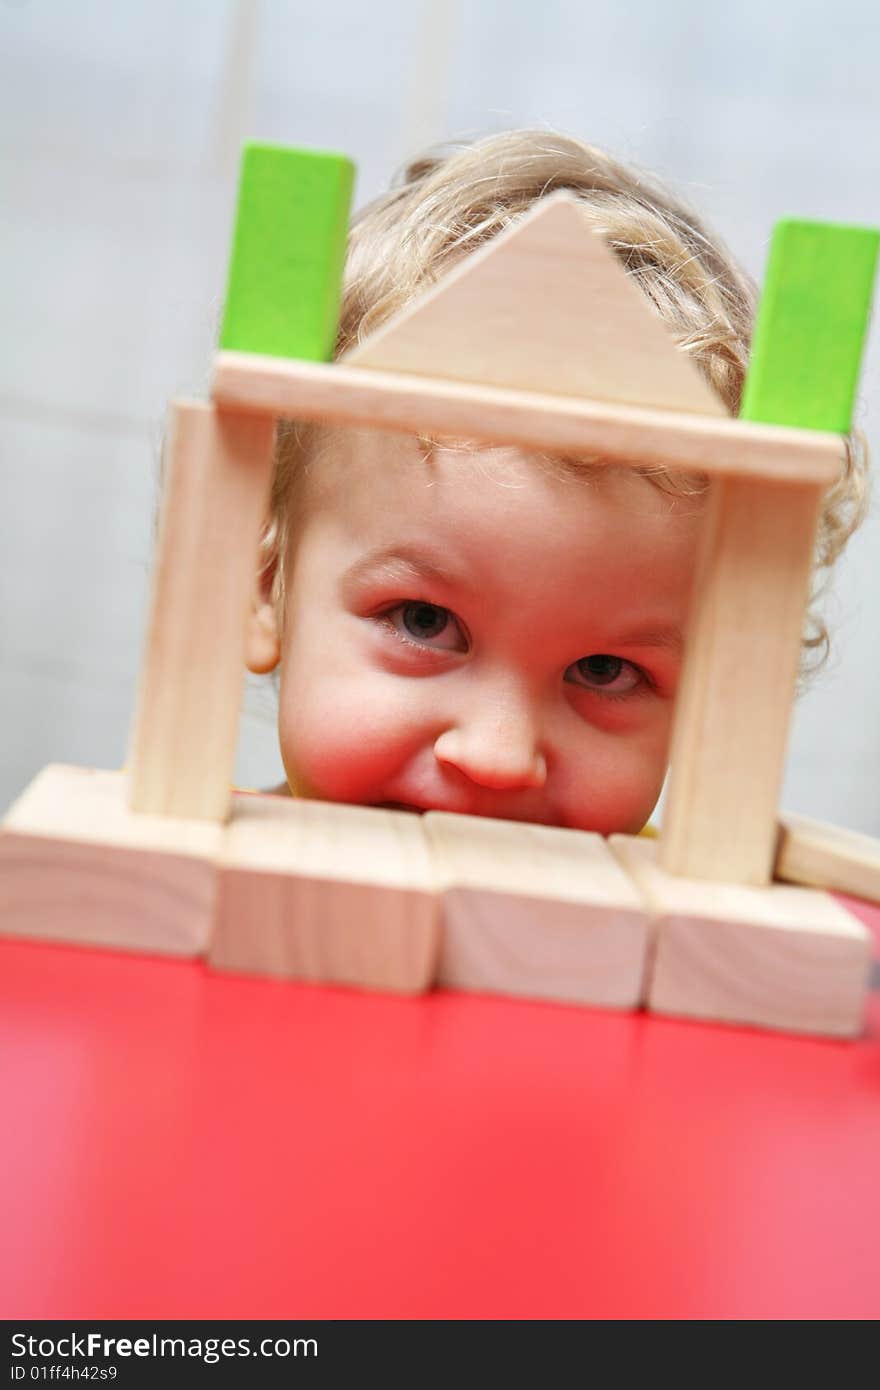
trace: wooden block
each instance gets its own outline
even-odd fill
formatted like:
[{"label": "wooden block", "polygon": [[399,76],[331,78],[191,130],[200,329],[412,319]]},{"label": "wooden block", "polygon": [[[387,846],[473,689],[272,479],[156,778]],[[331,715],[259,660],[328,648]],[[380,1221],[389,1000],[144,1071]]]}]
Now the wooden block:
[{"label": "wooden block", "polygon": [[431,812],[423,818],[444,890],[444,927],[437,983],[446,987],[630,1010],[641,1003],[649,919],[640,896],[599,835],[567,829]]},{"label": "wooden block", "polygon": [[547,196],[504,231],[462,259],[451,271],[346,355],[344,361],[359,367],[484,383],[495,386],[725,416],[727,408],[675,342],[671,333],[602,238],[589,224],[583,205],[570,193],[563,191]]},{"label": "wooden block", "polygon": [[213,916],[216,867],[222,834],[221,827],[209,823],[135,814],[127,808],[124,774],[52,764],[45,768],[10,809],[0,829],[0,932],[7,935],[190,957],[201,955],[207,945]]},{"label": "wooden block", "polygon": [[342,363],[296,362],[244,353],[222,352],[216,355],[211,393],[220,405],[311,421],[325,420],[412,432],[482,440],[624,464],[637,462],[710,474],[811,482],[826,485],[839,476],[846,446],[838,436],[812,431],[759,426],[725,418],[609,404],[574,398],[346,366]]},{"label": "wooden block", "polygon": [[869,931],[828,894],[817,890],[782,885],[760,888],[739,885],[701,883],[668,875],[658,866],[654,843],[635,837],[613,836],[610,845],[657,913],[655,958],[650,973],[648,1004],[651,1011],[778,1030],[835,1037],[857,1037],[863,1027],[871,963],[871,941]]},{"label": "wooden block", "polygon": [[221,341],[224,348],[298,358],[325,360],[331,358],[336,338],[349,213],[355,166],[343,155],[250,143],[244,146],[240,177],[237,213]]},{"label": "wooden block", "polygon": [[821,497],[821,488],[726,479],[713,482],[702,534],[693,605],[675,710],[670,759],[671,765],[661,837],[662,864],[670,872],[697,878],[757,884],[770,882],[775,852],[777,811],[801,646],[801,635],[812,570],[814,539]]},{"label": "wooden block", "polygon": [[217,968],[278,977],[410,993],[428,989],[434,980],[440,933],[440,901],[419,817],[403,812],[269,796],[253,797],[237,795],[224,843],[215,926],[208,961]]},{"label": "wooden block", "polygon": [[[667,870],[693,877],[761,884],[770,881],[776,845],[776,815],[811,578],[821,493],[816,486],[783,487],[731,478],[713,484],[696,584],[695,613],[689,633],[671,750],[671,775],[662,838],[662,863]],[[811,223],[784,222],[774,238],[741,411],[746,420],[827,430],[848,430],[870,300],[880,233]]]},{"label": "wooden block", "polygon": [[158,815],[221,820],[228,814],[244,676],[245,628],[257,567],[259,537],[270,486],[275,421],[268,417],[223,411],[199,402],[178,402],[173,406],[147,637],[128,763],[132,809]]},{"label": "wooden block", "polygon": [[880,840],[857,832],[789,813],[783,813],[780,820],[774,875],[777,879],[838,891],[880,903]]},{"label": "wooden block", "polygon": [[754,333],[751,359],[740,413],[743,419],[844,433],[850,429],[863,346],[868,322],[880,237],[876,230],[832,224],[785,219],[774,228],[764,289]]}]

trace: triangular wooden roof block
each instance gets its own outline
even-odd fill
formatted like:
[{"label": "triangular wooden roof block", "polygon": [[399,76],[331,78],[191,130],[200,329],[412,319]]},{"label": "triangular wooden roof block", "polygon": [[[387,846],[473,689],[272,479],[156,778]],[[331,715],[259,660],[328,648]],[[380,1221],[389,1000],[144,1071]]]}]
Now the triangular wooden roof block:
[{"label": "triangular wooden roof block", "polygon": [[562,191],[541,200],[532,210],[473,254],[344,357],[346,365],[447,378],[508,388],[724,416],[727,408],[689,360],[603,240],[588,224],[581,206],[573,195]]}]

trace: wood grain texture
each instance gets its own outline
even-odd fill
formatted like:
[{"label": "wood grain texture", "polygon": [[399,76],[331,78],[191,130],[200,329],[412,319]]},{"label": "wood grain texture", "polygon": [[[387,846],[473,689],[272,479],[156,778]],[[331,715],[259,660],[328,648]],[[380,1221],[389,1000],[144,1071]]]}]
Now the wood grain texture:
[{"label": "wood grain texture", "polygon": [[702,883],[669,875],[657,864],[656,845],[637,837],[612,836],[611,847],[657,913],[654,955],[649,973],[648,1006],[654,1012],[830,1037],[856,1037],[862,1031],[869,983],[872,942],[866,928],[827,893],[807,888],[776,885],[764,888],[722,883]]},{"label": "wood grain texture", "polygon": [[774,877],[780,880],[834,890],[880,903],[880,840],[864,834],[790,813],[783,813],[780,818]]},{"label": "wood grain texture", "polygon": [[218,969],[413,994],[429,988],[434,979],[440,936],[440,901],[419,817],[403,812],[275,797],[235,796],[232,818],[225,834],[215,927],[208,959]]},{"label": "wood grain texture", "polygon": [[196,957],[205,950],[212,925],[217,862],[223,830],[215,824],[138,814],[128,810],[124,774],[50,764],[11,807],[0,829],[0,932],[9,935],[151,953]]},{"label": "wood grain texture", "polygon": [[444,892],[444,929],[437,982],[444,987],[622,1009],[636,1008],[641,1003],[649,918],[640,896],[599,835],[551,827],[430,812],[423,818]]},{"label": "wood grain texture", "polygon": [[840,436],[666,410],[654,410],[460,382],[332,364],[294,361],[234,352],[220,352],[215,358],[211,393],[221,406],[312,421],[331,421],[491,442],[621,463],[648,463],[670,468],[726,475],[828,484],[838,476],[846,452]]},{"label": "wood grain texture", "polygon": [[591,228],[584,208],[572,194],[562,191],[544,198],[508,228],[460,260],[455,267],[342,358],[345,363],[371,369],[418,374],[510,388],[726,417],[726,407],[674,340],[669,330],[599,233]]},{"label": "wood grain texture", "polygon": [[704,527],[682,673],[675,711],[669,784],[661,835],[662,862],[667,871],[695,878],[762,884],[770,882],[775,850],[777,813],[810,581],[821,489],[807,485],[787,486],[741,479],[713,481]]},{"label": "wood grain texture", "polygon": [[209,404],[179,401],[173,404],[146,644],[128,762],[132,809],[161,815],[222,820],[228,812],[244,677],[245,626],[257,565],[258,543],[268,495],[275,422],[266,416],[219,411]]}]

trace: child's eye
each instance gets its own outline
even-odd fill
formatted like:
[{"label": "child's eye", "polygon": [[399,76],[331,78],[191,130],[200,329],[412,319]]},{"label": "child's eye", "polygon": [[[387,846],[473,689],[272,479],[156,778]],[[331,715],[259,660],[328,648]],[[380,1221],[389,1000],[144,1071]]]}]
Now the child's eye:
[{"label": "child's eye", "polygon": [[398,605],[382,615],[401,639],[436,649],[462,652],[468,650],[468,641],[458,619],[446,608],[423,601],[408,601]]},{"label": "child's eye", "polygon": [[640,668],[627,660],[606,654],[593,654],[573,663],[565,672],[564,679],[575,685],[607,695],[623,695],[628,694],[647,683],[647,678]]}]

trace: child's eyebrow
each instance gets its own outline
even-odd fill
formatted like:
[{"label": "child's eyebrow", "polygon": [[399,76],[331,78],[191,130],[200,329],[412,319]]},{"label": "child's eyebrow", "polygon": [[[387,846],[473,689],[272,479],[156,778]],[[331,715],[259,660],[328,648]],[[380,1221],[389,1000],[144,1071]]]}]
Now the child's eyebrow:
[{"label": "child's eyebrow", "polygon": [[684,637],[681,629],[676,624],[660,624],[651,623],[626,630],[617,635],[615,645],[667,649],[680,655],[684,646]]},{"label": "child's eyebrow", "polygon": [[343,585],[356,585],[365,578],[375,576],[377,572],[383,572],[384,576],[391,579],[399,577],[405,579],[415,576],[450,586],[461,585],[461,577],[447,567],[440,556],[420,547],[403,544],[390,547],[378,547],[362,556],[350,566],[343,576]]}]

